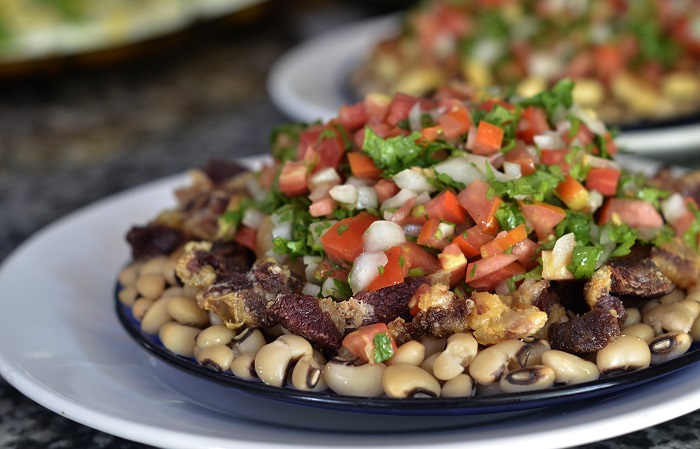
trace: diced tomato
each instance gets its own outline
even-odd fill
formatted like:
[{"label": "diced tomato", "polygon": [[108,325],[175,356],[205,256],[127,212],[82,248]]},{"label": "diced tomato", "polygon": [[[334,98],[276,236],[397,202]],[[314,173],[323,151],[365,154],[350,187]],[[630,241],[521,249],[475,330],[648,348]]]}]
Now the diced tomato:
[{"label": "diced tomato", "polygon": [[455,138],[460,136],[467,132],[473,124],[466,107],[455,107],[448,112],[439,117],[439,121],[443,131],[443,134],[448,138]]},{"label": "diced tomato", "polygon": [[498,232],[499,224],[496,218],[496,212],[502,201],[499,197],[494,196],[490,199],[488,193],[489,187],[485,180],[478,179],[471,183],[459,193],[457,197],[459,202],[466,210],[471,217],[484,233],[495,235]]},{"label": "diced tomato", "polygon": [[541,162],[546,165],[550,166],[555,165],[559,165],[561,169],[564,174],[568,174],[570,170],[570,164],[565,160],[567,155],[569,155],[570,151],[569,149],[541,149]]},{"label": "diced tomato", "polygon": [[450,286],[453,286],[465,279],[465,276],[467,264],[467,259],[464,254],[456,243],[451,243],[445,247],[441,253],[437,256],[442,266],[442,269],[450,275]]},{"label": "diced tomato", "polygon": [[[563,130],[561,135],[562,139],[565,143],[569,144],[575,140],[578,140],[582,145],[587,146],[593,144],[595,135],[584,123],[579,123],[576,130],[576,133],[572,135],[572,130]],[[597,150],[592,152],[597,154]]]},{"label": "diced tomato", "polygon": [[467,212],[458,201],[456,195],[452,192],[448,190],[445,190],[429,201],[425,205],[425,213],[430,218],[437,218],[451,223],[460,224],[466,221],[467,217]]},{"label": "diced tomato", "polygon": [[575,211],[582,211],[589,207],[589,192],[579,181],[572,177],[567,175],[564,181],[560,182],[555,189],[555,193],[566,205],[566,206]]},{"label": "diced tomato", "polygon": [[540,243],[554,233],[554,227],[566,217],[566,213],[562,208],[543,202],[537,202],[529,203],[519,202],[520,208],[530,228],[534,230]]},{"label": "diced tomato", "polygon": [[258,178],[258,183],[262,189],[271,189],[272,185],[277,177],[277,169],[278,165],[276,164],[264,164],[259,173]]},{"label": "diced tomato", "polygon": [[514,105],[505,101],[497,99],[487,99],[479,104],[477,107],[479,109],[488,112],[492,111],[496,106],[500,106],[511,111],[514,110]]},{"label": "diced tomato", "polygon": [[436,256],[415,242],[406,242],[400,245],[404,252],[405,261],[407,262],[409,271],[420,270],[423,275],[429,275],[438,271],[442,267]]},{"label": "diced tomato", "polygon": [[424,142],[435,142],[442,133],[442,127],[439,125],[428,127],[421,130],[421,136],[420,140]]},{"label": "diced tomato", "polygon": [[279,178],[279,187],[281,192],[287,196],[297,196],[305,194],[308,192],[307,183],[308,183],[309,171],[305,161],[294,161],[286,160],[282,168]]},{"label": "diced tomato", "polygon": [[514,262],[518,259],[517,255],[505,253],[501,253],[488,258],[479,260],[468,264],[465,277],[467,284],[472,285],[472,283]]},{"label": "diced tomato", "polygon": [[361,211],[358,215],[340,220],[328,229],[320,238],[324,250],[333,261],[340,262],[351,262],[355,260],[363,250],[363,246],[357,242],[362,242],[362,237],[364,233],[371,224],[379,218],[365,211]]},{"label": "diced tomato", "polygon": [[350,132],[353,132],[362,127],[367,121],[367,114],[364,102],[360,102],[353,105],[344,105],[340,107],[338,115],[338,120],[341,125]]},{"label": "diced tomato", "polygon": [[478,290],[485,291],[491,291],[501,282],[513,276],[523,274],[525,273],[525,269],[516,261],[497,269],[486,275],[469,283],[470,286]]},{"label": "diced tomato", "polygon": [[598,212],[597,224],[601,225],[607,223],[612,220],[621,222],[631,227],[639,229],[646,228],[656,228],[661,227],[664,223],[663,218],[652,204],[640,199],[614,198],[607,198]]},{"label": "diced tomato", "polygon": [[535,157],[522,142],[518,141],[513,149],[509,151],[505,154],[505,160],[520,165],[521,175],[526,176],[532,175],[536,170],[536,162]]},{"label": "diced tomato", "polygon": [[379,178],[381,174],[381,170],[376,165],[373,159],[367,154],[359,152],[348,152],[347,156],[351,171],[354,176],[360,178],[367,178],[372,179]]},{"label": "diced tomato", "polygon": [[385,323],[375,323],[358,329],[347,334],[342,341],[342,345],[355,356],[366,363],[374,364],[377,363],[375,359],[375,348],[374,339],[377,334],[384,334],[391,339],[392,350],[395,352],[397,347],[393,337]]},{"label": "diced tomato", "polygon": [[255,252],[257,249],[257,229],[252,228],[244,225],[239,225],[233,237],[233,240]]},{"label": "diced tomato", "polygon": [[421,284],[415,291],[411,298],[409,300],[408,304],[409,310],[412,316],[416,316],[420,310],[420,300],[422,296],[430,292],[431,288],[428,284]]},{"label": "diced tomato", "polygon": [[395,246],[386,251],[385,254],[388,260],[381,270],[379,275],[373,279],[366,288],[367,291],[372,291],[398,284],[403,282],[409,271],[409,267],[405,259],[404,251],[401,246]]},{"label": "diced tomato", "polygon": [[482,120],[478,123],[475,139],[471,148],[467,147],[475,154],[484,155],[490,155],[500,150],[503,142],[504,134],[504,130],[497,126]]},{"label": "diced tomato", "polygon": [[436,218],[429,218],[422,227],[417,239],[417,243],[434,249],[441,250],[447,246],[449,242],[447,236],[443,236],[439,228],[441,221]]},{"label": "diced tomato", "polygon": [[332,214],[335,209],[337,202],[329,197],[325,197],[313,202],[309,207],[309,211],[312,217],[319,217],[326,216]]},{"label": "diced tomato", "polygon": [[539,245],[529,238],[527,238],[513,245],[511,253],[518,256],[517,262],[526,270],[530,270],[534,268],[538,265],[538,261],[536,259],[537,253],[539,249]]},{"label": "diced tomato", "polygon": [[521,224],[516,227],[508,231],[503,231],[496,236],[493,240],[481,246],[480,253],[482,258],[487,258],[502,253],[511,248],[517,243],[527,238],[527,233],[524,224]]},{"label": "diced tomato", "polygon": [[317,160],[313,168],[314,171],[329,167],[336,168],[341,161],[345,153],[345,144],[340,131],[332,124],[318,124],[311,126],[299,134],[299,142],[297,154],[299,160],[308,160],[308,151],[315,151],[317,155]]},{"label": "diced tomato", "polygon": [[453,238],[452,242],[457,244],[466,257],[471,258],[480,254],[480,248],[485,244],[494,239],[494,235],[483,233],[481,229],[477,224]]},{"label": "diced tomato", "polygon": [[607,133],[604,135],[605,147],[606,145],[606,150],[609,156],[613,156],[618,152],[618,148],[616,143],[611,134]]},{"label": "diced tomato", "polygon": [[589,169],[586,178],[585,185],[588,190],[595,190],[605,196],[614,196],[617,190],[620,174],[620,170],[614,168],[602,167],[593,167]]},{"label": "diced tomato", "polygon": [[595,67],[599,77],[607,82],[614,76],[621,72],[624,69],[626,62],[621,53],[617,44],[609,44],[601,45],[594,50],[594,59],[596,62]]},{"label": "diced tomato", "polygon": [[391,99],[388,95],[377,93],[370,93],[365,96],[364,101],[365,110],[367,117],[367,123],[370,124],[380,123],[384,122],[388,112]]},{"label": "diced tomato", "polygon": [[377,194],[378,200],[380,204],[387,199],[392,197],[398,193],[400,189],[393,180],[386,178],[382,178],[373,186]]},{"label": "diced tomato", "polygon": [[417,97],[402,93],[396,93],[389,106],[388,114],[385,121],[391,126],[395,126],[400,122],[408,118],[411,108],[421,100]]},{"label": "diced tomato", "polygon": [[527,144],[531,145],[534,144],[534,136],[543,134],[547,131],[551,129],[548,122],[546,111],[540,108],[529,106],[523,110],[522,115],[517,127],[516,133],[516,137],[523,140]]},{"label": "diced tomato", "polygon": [[328,278],[332,278],[347,282],[349,274],[349,269],[345,265],[341,266],[333,262],[328,258],[324,257],[318,265],[314,273],[318,280],[324,280]]}]

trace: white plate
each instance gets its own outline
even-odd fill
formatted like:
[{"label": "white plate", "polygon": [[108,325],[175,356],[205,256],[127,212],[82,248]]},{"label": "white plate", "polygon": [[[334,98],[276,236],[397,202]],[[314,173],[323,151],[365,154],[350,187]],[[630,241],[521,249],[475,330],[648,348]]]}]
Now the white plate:
[{"label": "white plate", "polygon": [[[113,288],[117,272],[130,256],[123,236],[130,225],[146,223],[159,210],[174,204],[173,191],[186,180],[181,175],[154,182],[105,199],[65,217],[37,233],[3,262],[0,272],[0,373],[16,388],[35,401],[65,417],[114,435],[147,444],[169,448],[199,448],[276,449],[300,447],[313,448],[416,448],[430,446],[439,449],[495,448],[520,446],[547,448],[589,443],[648,427],[700,408],[700,365],[692,366],[614,398],[587,402],[568,409],[554,408],[514,415],[496,416],[487,422],[467,417],[442,417],[443,422],[426,423],[423,417],[377,417],[291,405],[248,396],[193,377],[185,377],[177,370],[166,371],[128,336],[118,323],[113,307]],[[181,382],[199,382],[200,400],[171,388]],[[208,399],[213,396],[226,405],[218,407]],[[383,419],[392,432],[381,432]]]},{"label": "white plate", "polygon": [[[361,21],[314,37],[291,50],[274,64],[268,80],[268,90],[273,101],[279,109],[294,120],[304,121],[327,120],[336,116],[341,105],[353,102],[347,87],[348,77],[352,70],[359,65],[374,44],[383,38],[393,35],[398,28],[400,16],[392,15],[384,17]],[[671,153],[686,153],[700,150],[700,123],[642,130],[626,131],[619,136],[618,143],[630,151],[647,156],[667,156]]]}]

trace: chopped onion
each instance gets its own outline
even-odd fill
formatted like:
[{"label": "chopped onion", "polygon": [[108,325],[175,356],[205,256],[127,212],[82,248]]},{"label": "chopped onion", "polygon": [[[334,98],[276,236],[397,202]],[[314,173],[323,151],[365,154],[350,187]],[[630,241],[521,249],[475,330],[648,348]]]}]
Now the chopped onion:
[{"label": "chopped onion", "polygon": [[305,268],[305,275],[307,282],[318,281],[315,276],[315,272],[323,257],[319,256],[309,255],[304,255],[302,260]]},{"label": "chopped onion", "polygon": [[552,131],[545,131],[545,134],[535,135],[533,139],[535,144],[541,149],[545,149],[549,150],[556,149],[562,149],[566,148],[566,144],[563,140],[558,132]]},{"label": "chopped onion", "polygon": [[335,185],[340,184],[341,178],[337,171],[334,168],[328,167],[321,169],[312,175],[309,180],[309,189],[312,190],[316,187],[323,184],[330,185]]},{"label": "chopped onion", "polygon": [[305,295],[309,295],[311,296],[318,297],[321,292],[321,286],[307,282],[306,282],[303,288],[301,293]]},{"label": "chopped onion", "polygon": [[363,250],[369,252],[385,251],[406,241],[404,230],[400,225],[394,222],[385,220],[379,220],[372,223],[365,232],[362,238]]},{"label": "chopped onion", "polygon": [[583,161],[584,165],[597,168],[607,168],[620,169],[619,165],[616,161],[588,154],[583,154]]},{"label": "chopped onion", "polygon": [[272,223],[273,221],[272,238],[273,240],[279,237],[287,239],[292,239],[292,222],[289,220],[283,220],[281,216],[277,214],[273,214],[271,217]]},{"label": "chopped onion", "polygon": [[440,235],[440,238],[443,239],[451,240],[454,235],[455,228],[455,224],[445,222],[441,222],[438,226],[438,235]]},{"label": "chopped onion", "polygon": [[587,126],[590,131],[597,135],[603,135],[607,133],[607,128],[603,121],[596,118],[590,110],[584,109],[578,105],[573,105],[569,110],[572,114]]},{"label": "chopped onion", "polygon": [[433,167],[436,173],[447,175],[455,181],[462,183],[467,185],[478,179],[485,179],[486,177],[476,166],[465,158],[466,157],[457,156],[438,163]]},{"label": "chopped onion", "polygon": [[362,252],[355,260],[349,275],[349,284],[353,292],[356,293],[365,290],[367,287],[379,274],[380,267],[382,267],[388,263],[388,258],[384,252]]},{"label": "chopped onion", "polygon": [[503,170],[506,175],[515,178],[513,179],[520,178],[522,175],[521,168],[520,164],[512,162],[506,161],[503,164]]},{"label": "chopped onion", "polygon": [[254,229],[258,229],[267,215],[257,209],[253,208],[248,208],[244,213],[241,222],[244,225]]},{"label": "chopped onion", "polygon": [[408,119],[411,131],[419,131],[422,129],[421,122],[421,114],[422,116],[421,105],[419,101],[413,105],[409,111]]},{"label": "chopped onion", "polygon": [[362,210],[369,209],[373,209],[378,207],[378,197],[376,191],[374,187],[368,186],[361,186],[357,188],[357,198],[355,204],[355,209]]},{"label": "chopped onion", "polygon": [[550,280],[565,280],[574,278],[573,274],[569,271],[567,267],[571,261],[573,249],[576,245],[574,233],[570,233],[564,235],[557,240],[551,251],[542,251],[542,266],[543,264],[542,275],[543,279]]},{"label": "chopped onion", "polygon": [[504,182],[515,179],[505,174],[493,166],[489,158],[484,156],[467,153],[464,157],[467,161],[471,163],[482,173],[483,177],[482,179],[486,179],[486,175],[491,172],[498,181]]},{"label": "chopped onion", "polygon": [[342,184],[344,185],[337,185],[331,188],[329,191],[330,196],[336,201],[347,204],[353,204],[357,201],[358,193],[358,188],[352,185]]},{"label": "chopped onion", "polygon": [[661,210],[664,217],[668,223],[674,223],[686,214],[688,211],[686,204],[681,194],[675,192],[661,202]]},{"label": "chopped onion", "polygon": [[381,209],[397,209],[401,207],[405,202],[411,199],[415,199],[417,196],[416,192],[408,189],[401,189],[397,194],[385,200],[381,205]]},{"label": "chopped onion", "polygon": [[403,227],[405,236],[417,237],[420,233],[422,228],[421,225],[415,224],[405,224]]},{"label": "chopped onion", "polygon": [[602,206],[604,199],[602,194],[596,190],[590,190],[588,198],[588,213],[593,214],[596,210]]},{"label": "chopped onion", "polygon": [[417,193],[426,192],[433,192],[437,190],[435,186],[429,182],[422,170],[418,169],[404,169],[393,176],[393,180],[400,189],[409,189]]}]

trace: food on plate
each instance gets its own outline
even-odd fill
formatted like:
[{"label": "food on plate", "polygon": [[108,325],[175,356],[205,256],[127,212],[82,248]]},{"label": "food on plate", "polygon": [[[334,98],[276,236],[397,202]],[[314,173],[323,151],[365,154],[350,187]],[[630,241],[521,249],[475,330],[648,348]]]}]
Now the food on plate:
[{"label": "food on plate", "polygon": [[416,95],[428,94],[447,84],[475,89],[501,86],[523,96],[530,96],[565,77],[576,79],[575,101],[582,106],[594,109],[604,122],[626,125],[692,116],[700,111],[700,5],[696,0],[667,1],[663,0],[615,1],[611,0],[553,1],[430,0],[422,2],[407,12],[400,29],[395,35],[376,44],[351,79],[353,87],[362,94],[375,91],[388,93],[401,92]]},{"label": "food on plate", "polygon": [[649,366],[682,355],[700,335],[700,272],[697,174],[678,176],[665,171],[652,178],[627,170],[614,156],[619,150],[605,125],[572,102],[573,82],[566,80],[529,99],[466,101],[448,96],[437,98],[374,94],[355,104],[341,107],[336,118],[324,123],[282,125],[271,134],[272,157],[254,172],[220,160],[191,172],[191,183],[176,190],[177,204],[127,232],[133,260],[120,274],[119,300],[128,306],[145,334],[158,335],[167,349],[216,370],[271,385],[357,396],[442,397],[517,392],[588,381]]}]

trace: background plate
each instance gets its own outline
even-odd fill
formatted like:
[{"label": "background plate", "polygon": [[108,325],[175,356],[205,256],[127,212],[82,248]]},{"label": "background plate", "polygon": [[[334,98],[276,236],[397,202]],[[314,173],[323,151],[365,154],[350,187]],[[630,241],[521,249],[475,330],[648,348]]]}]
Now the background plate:
[{"label": "background plate", "polygon": [[[395,33],[398,28],[400,14],[382,17],[358,22],[314,37],[283,55],[272,68],[268,81],[268,90],[273,101],[279,109],[294,120],[304,121],[327,120],[336,116],[339,106],[357,101],[349,93],[348,76],[360,63],[375,43]],[[658,125],[623,129],[618,139],[620,146],[640,155],[655,156],[693,152],[700,150],[700,115],[690,119],[669,122],[666,126]]]}]

